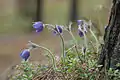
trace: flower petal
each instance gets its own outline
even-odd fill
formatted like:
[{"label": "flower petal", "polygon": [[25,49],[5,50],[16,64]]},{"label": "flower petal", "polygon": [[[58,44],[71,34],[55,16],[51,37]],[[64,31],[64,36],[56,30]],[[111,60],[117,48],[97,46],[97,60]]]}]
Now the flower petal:
[{"label": "flower petal", "polygon": [[36,29],[36,32],[42,32],[43,30],[43,28],[39,29]]},{"label": "flower petal", "polygon": [[77,20],[77,24],[80,25],[84,24],[83,23],[83,20]]},{"label": "flower petal", "polygon": [[33,25],[33,28],[37,29],[41,27],[42,25],[43,27],[43,23],[39,21],[37,23],[36,21]]},{"label": "flower petal", "polygon": [[80,37],[83,37],[84,35],[82,31],[80,30],[78,30],[78,33]]},{"label": "flower petal", "polygon": [[58,35],[58,31],[60,33],[62,33],[62,27],[57,25],[56,26],[54,29],[53,33],[54,35]]},{"label": "flower petal", "polygon": [[56,27],[59,33],[62,33],[62,29],[61,26],[58,26]]},{"label": "flower petal", "polygon": [[44,29],[43,24],[43,23],[39,21],[40,22],[36,22],[33,24],[33,28],[36,29],[36,32],[40,32],[43,31],[43,27]]},{"label": "flower petal", "polygon": [[30,55],[30,53],[28,49],[23,50],[20,54],[20,57],[26,61],[29,57]]}]

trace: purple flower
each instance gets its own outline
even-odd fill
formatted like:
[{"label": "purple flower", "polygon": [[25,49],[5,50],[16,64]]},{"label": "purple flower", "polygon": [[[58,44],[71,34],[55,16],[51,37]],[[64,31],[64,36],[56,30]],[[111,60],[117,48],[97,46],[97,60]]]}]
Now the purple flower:
[{"label": "purple flower", "polygon": [[20,57],[24,60],[26,61],[29,57],[30,55],[30,53],[28,49],[23,50],[20,54]]},{"label": "purple flower", "polygon": [[77,20],[78,26],[78,33],[80,37],[82,37],[87,33],[87,29],[88,25],[84,22],[86,21],[81,20]]},{"label": "purple flower", "polygon": [[80,37],[83,37],[84,35],[82,31],[78,29],[78,33]]},{"label": "purple flower", "polygon": [[77,24],[79,25],[83,25],[83,20],[77,20]]},{"label": "purple flower", "polygon": [[60,33],[62,33],[62,27],[57,25],[56,26],[54,29],[53,33],[56,35],[58,35],[58,31]]},{"label": "purple flower", "polygon": [[43,24],[43,23],[39,21],[37,23],[36,21],[33,25],[33,28],[36,29],[36,32],[40,32],[43,31],[43,27],[44,29]]}]

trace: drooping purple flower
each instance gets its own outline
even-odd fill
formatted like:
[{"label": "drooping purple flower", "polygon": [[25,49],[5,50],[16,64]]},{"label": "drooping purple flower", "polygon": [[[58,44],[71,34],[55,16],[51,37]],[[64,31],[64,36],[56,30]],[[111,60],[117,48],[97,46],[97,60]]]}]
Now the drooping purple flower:
[{"label": "drooping purple flower", "polygon": [[29,57],[30,55],[30,51],[27,49],[23,50],[20,54],[20,57],[24,60],[26,61]]},{"label": "drooping purple flower", "polygon": [[43,29],[44,27],[42,22],[38,21],[39,22],[35,22],[33,25],[33,28],[36,29],[36,32],[40,32],[44,30]]},{"label": "drooping purple flower", "polygon": [[78,33],[80,37],[82,37],[87,33],[87,29],[88,25],[84,22],[86,21],[81,20],[77,20],[78,26]]},{"label": "drooping purple flower", "polygon": [[84,35],[84,33],[80,30],[78,28],[78,33],[80,37],[83,37]]},{"label": "drooping purple flower", "polygon": [[77,24],[80,25],[84,24],[83,23],[83,20],[77,20]]},{"label": "drooping purple flower", "polygon": [[56,27],[54,29],[53,34],[58,35],[58,31],[60,33],[62,33],[62,27],[58,25],[56,25]]}]

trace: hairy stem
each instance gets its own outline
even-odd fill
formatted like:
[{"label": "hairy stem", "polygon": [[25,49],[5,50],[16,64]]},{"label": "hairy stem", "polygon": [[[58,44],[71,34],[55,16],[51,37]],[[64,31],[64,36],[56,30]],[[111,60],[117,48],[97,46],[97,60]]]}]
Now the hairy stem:
[{"label": "hairy stem", "polygon": [[[84,44],[87,50],[88,47],[87,42],[87,38],[85,33],[84,30],[81,29],[82,32],[84,37]],[[79,27],[80,27],[80,26],[79,25]]]},{"label": "hairy stem", "polygon": [[79,55],[78,47],[78,43],[73,34],[71,30],[69,31],[68,31],[72,37],[75,43],[75,47],[79,60],[82,61]]},{"label": "hairy stem", "polygon": [[64,39],[62,35],[58,32],[61,39],[62,45],[62,56],[63,60],[62,58],[63,62],[64,64],[65,62],[65,56],[66,56],[65,52],[65,48]]},{"label": "hairy stem", "polygon": [[55,71],[57,69],[55,61],[55,57],[51,51],[47,48],[34,43],[30,41],[29,42],[29,43],[35,46],[43,49],[49,52],[50,55],[52,60],[53,68]]},{"label": "hairy stem", "polygon": [[93,31],[90,29],[91,34],[92,34],[96,41],[96,42],[97,54],[99,50],[99,42]]}]

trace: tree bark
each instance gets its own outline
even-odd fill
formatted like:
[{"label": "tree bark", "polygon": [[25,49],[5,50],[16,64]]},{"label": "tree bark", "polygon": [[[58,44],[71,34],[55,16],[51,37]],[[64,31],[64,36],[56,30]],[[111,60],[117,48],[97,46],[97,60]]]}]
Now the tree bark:
[{"label": "tree bark", "polygon": [[77,6],[78,8],[77,3],[78,5],[78,0],[72,0],[71,3],[71,13],[70,18],[71,16],[71,21],[73,21],[77,20],[78,15],[76,14],[78,13],[77,10],[78,12]]},{"label": "tree bark", "polygon": [[37,0],[36,13],[36,21],[42,21],[42,16],[43,4],[43,0]]},{"label": "tree bark", "polygon": [[104,44],[103,44],[100,56],[98,63],[98,64],[103,65],[101,69],[103,68],[103,67],[107,69],[111,68],[116,69],[120,69],[120,67],[117,67],[116,64],[119,63],[120,63],[120,0],[113,0],[113,4],[111,9],[111,13],[109,18],[109,22],[107,28],[105,30],[104,40]]}]

